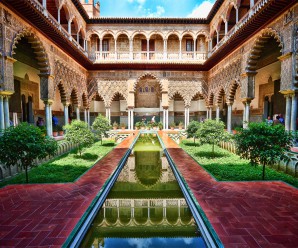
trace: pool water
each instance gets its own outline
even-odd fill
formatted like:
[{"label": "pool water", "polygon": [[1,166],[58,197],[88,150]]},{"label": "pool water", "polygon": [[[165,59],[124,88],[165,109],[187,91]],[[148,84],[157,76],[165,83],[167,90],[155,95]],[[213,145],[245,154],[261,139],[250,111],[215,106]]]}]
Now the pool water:
[{"label": "pool water", "polygon": [[123,248],[130,247],[144,248],[155,247],[206,247],[189,208],[166,158],[163,154],[158,138],[153,135],[141,135],[135,145],[133,151],[110,192],[105,202],[95,218],[80,247],[119,247]]}]

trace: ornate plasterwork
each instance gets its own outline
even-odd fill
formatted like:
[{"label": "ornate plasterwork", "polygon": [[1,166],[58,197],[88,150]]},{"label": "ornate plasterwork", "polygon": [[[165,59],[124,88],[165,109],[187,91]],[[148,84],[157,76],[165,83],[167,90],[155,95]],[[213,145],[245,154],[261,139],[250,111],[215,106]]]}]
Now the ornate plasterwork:
[{"label": "ornate plasterwork", "polygon": [[[88,95],[87,90],[86,83],[86,79],[85,75],[80,73],[66,65],[58,60],[55,61],[54,76],[55,74],[54,84],[54,93],[58,87],[61,96],[61,100],[64,101],[69,102],[70,100],[72,91],[75,90],[77,91],[77,97],[76,101],[80,105],[83,103],[84,106],[88,105],[88,100],[86,100]],[[83,94],[85,99],[82,103]]]},{"label": "ornate plasterwork", "polygon": [[118,93],[124,97],[126,101],[128,98],[128,93],[127,80],[116,81],[102,80],[98,79],[96,80],[97,84],[97,87],[98,93],[103,99],[106,107],[110,107],[113,99],[116,94]]},{"label": "ornate plasterwork", "polygon": [[180,95],[183,98],[185,106],[190,106],[191,101],[194,96],[198,94],[204,95],[205,92],[204,91],[203,83],[204,82],[195,80],[189,81],[180,81],[176,80],[174,81],[170,81],[169,80],[168,93],[169,98],[173,98],[176,93]]}]

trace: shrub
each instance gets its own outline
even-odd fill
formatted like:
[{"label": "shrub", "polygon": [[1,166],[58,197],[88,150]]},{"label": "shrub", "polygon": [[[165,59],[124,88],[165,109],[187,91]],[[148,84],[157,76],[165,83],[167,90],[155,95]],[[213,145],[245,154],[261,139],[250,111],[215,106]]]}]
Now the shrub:
[{"label": "shrub", "polygon": [[101,115],[99,115],[95,120],[92,125],[92,129],[94,132],[95,137],[99,139],[101,142],[102,145],[102,137],[107,135],[107,131],[109,131],[111,127],[109,123],[109,120],[105,117]]}]

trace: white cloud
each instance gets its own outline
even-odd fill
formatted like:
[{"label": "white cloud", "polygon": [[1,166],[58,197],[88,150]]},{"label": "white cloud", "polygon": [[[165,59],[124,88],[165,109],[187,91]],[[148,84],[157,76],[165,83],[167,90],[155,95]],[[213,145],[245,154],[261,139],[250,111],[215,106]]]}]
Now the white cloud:
[{"label": "white cloud", "polygon": [[186,17],[199,18],[203,18],[207,17],[213,5],[214,4],[209,1],[205,1],[203,2],[199,5],[194,8],[191,13]]},{"label": "white cloud", "polygon": [[149,8],[148,13],[146,16],[151,17],[158,17],[162,16],[165,12],[165,11],[164,7],[158,5],[156,8],[156,11],[152,13],[151,12]]},{"label": "white cloud", "polygon": [[141,5],[142,5],[147,1],[145,0],[126,0],[130,3],[131,3],[135,2]]},{"label": "white cloud", "polygon": [[128,239],[128,244],[131,246],[138,248],[147,248],[151,246],[152,244],[152,239],[149,238],[145,239],[141,239],[131,238],[133,239]]}]

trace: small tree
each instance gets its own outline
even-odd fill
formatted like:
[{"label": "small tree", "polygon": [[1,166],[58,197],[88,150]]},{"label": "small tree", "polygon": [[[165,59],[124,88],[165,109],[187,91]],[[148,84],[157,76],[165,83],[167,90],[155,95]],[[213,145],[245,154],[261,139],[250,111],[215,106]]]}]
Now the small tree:
[{"label": "small tree", "polygon": [[198,139],[200,144],[211,144],[212,146],[212,153],[214,157],[214,147],[221,141],[228,140],[230,136],[231,135],[224,130],[225,124],[221,121],[211,120],[207,120],[204,122],[199,124],[199,127],[197,131],[196,130],[196,135]]},{"label": "small tree", "polygon": [[38,127],[33,126],[26,123],[22,123],[15,127],[11,127],[5,130],[2,136],[0,136],[0,161],[8,167],[15,165],[25,169],[26,181],[28,184],[28,168],[31,167],[36,166],[36,159],[42,159],[49,155],[54,156],[58,148],[57,142],[53,138],[47,137],[44,134]]},{"label": "small tree", "polygon": [[195,142],[196,137],[197,139],[197,135],[196,133],[200,125],[201,124],[197,121],[193,121],[195,120],[191,121],[187,127],[186,131],[187,133],[187,138],[194,138],[194,144]]},{"label": "small tree", "polygon": [[107,131],[109,131],[111,129],[111,125],[109,124],[109,120],[105,117],[101,115],[99,115],[95,120],[92,125],[92,129],[94,132],[95,137],[99,139],[101,142],[102,145],[102,136],[105,136]]},{"label": "small tree", "polygon": [[94,141],[94,136],[89,128],[87,123],[79,120],[73,120],[71,123],[64,126],[64,130],[66,130],[65,139],[70,142],[77,144],[78,144],[78,151],[81,157],[82,154],[82,150],[84,146],[90,146]]},{"label": "small tree", "polygon": [[272,163],[276,161],[282,157],[285,151],[289,150],[295,137],[293,133],[284,131],[284,125],[269,125],[264,122],[260,123],[250,123],[247,129],[240,129],[235,136],[236,145],[237,149],[237,153],[242,157],[250,160],[251,165],[257,165],[259,162],[263,167],[262,179],[264,180],[265,176],[265,166]]}]

